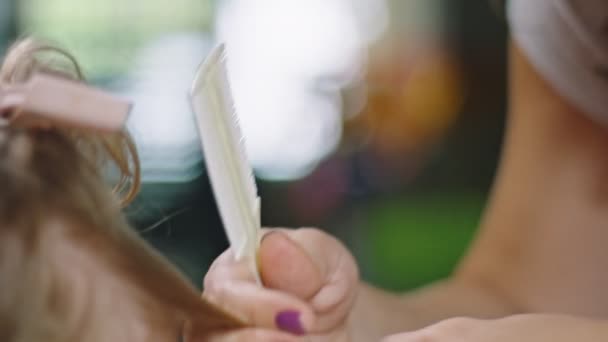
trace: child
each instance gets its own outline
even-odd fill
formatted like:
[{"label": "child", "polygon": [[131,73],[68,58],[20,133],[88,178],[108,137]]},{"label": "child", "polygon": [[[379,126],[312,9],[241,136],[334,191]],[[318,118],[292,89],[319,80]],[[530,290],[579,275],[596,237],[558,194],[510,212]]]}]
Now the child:
[{"label": "child", "polygon": [[[71,79],[78,85],[83,77],[73,57],[59,49],[28,39],[17,43],[9,51],[0,69],[0,263],[0,341],[10,342],[107,341],[184,341],[196,336],[205,339],[212,334],[244,325],[243,323],[201,299],[193,287],[169,264],[147,246],[130,228],[119,210],[136,196],[139,183],[139,168],[136,150],[128,134],[122,130],[110,132],[70,125],[43,114],[36,116],[15,105],[7,105],[10,90],[19,88],[35,75],[48,75],[56,79]],[[106,163],[114,164],[122,175],[113,193],[104,182],[101,172]],[[42,120],[27,120],[35,117]]]}]

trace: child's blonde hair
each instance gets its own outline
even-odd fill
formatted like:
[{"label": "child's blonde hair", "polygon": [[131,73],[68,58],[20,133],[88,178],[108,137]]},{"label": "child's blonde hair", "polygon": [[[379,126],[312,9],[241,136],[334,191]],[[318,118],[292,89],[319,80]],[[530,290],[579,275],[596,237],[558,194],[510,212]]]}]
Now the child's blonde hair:
[{"label": "child's blonde hair", "polygon": [[[192,286],[165,261],[147,246],[128,226],[120,210],[122,206],[132,200],[139,188],[139,163],[134,145],[127,133],[99,134],[58,127],[45,130],[8,125],[0,128],[0,341],[15,342],[46,341],[50,342],[71,341],[161,341],[163,336],[177,335],[185,324],[202,333],[238,327],[241,323],[200,298]],[[72,56],[52,46],[27,39],[15,44],[9,51],[0,69],[0,84],[7,85],[25,82],[34,72],[46,72],[83,81],[82,72]],[[121,176],[114,191],[104,182],[101,171],[106,162],[114,163]]]}]

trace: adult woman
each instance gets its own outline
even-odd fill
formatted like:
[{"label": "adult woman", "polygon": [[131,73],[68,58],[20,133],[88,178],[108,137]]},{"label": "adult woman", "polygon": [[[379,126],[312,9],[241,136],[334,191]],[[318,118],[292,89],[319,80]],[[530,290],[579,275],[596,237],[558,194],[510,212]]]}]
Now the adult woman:
[{"label": "adult woman", "polygon": [[[260,260],[266,289],[255,288],[241,265],[232,262],[227,253],[217,260],[205,280],[205,297],[223,304],[226,308],[243,313],[262,330],[277,328],[311,336],[313,341],[371,341],[392,334],[388,341],[460,341],[595,341],[608,338],[608,321],[601,320],[608,314],[608,273],[603,271],[608,264],[608,190],[604,184],[608,169],[608,87],[608,3],[601,0],[576,1],[572,0],[537,1],[513,0],[508,5],[511,26],[509,108],[508,128],[501,164],[479,235],[468,254],[450,278],[410,294],[390,294],[359,282],[355,263],[349,253],[336,240],[317,230],[282,231],[270,234],[262,242]],[[491,320],[456,319],[452,317],[473,317]]]}]

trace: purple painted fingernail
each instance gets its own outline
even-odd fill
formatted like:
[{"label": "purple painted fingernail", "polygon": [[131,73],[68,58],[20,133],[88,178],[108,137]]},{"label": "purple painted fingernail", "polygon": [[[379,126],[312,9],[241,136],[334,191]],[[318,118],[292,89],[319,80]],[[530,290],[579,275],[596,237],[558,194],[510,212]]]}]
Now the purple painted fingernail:
[{"label": "purple painted fingernail", "polygon": [[278,314],[275,318],[275,322],[278,328],[284,331],[292,333],[298,335],[304,335],[305,333],[304,329],[300,320],[300,313],[297,311],[292,311],[286,310],[288,311],[283,311]]}]

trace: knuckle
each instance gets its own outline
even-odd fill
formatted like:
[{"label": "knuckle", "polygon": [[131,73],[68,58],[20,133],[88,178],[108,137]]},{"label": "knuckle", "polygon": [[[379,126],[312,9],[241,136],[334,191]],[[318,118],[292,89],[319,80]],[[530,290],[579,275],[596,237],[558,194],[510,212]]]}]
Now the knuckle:
[{"label": "knuckle", "polygon": [[223,285],[219,282],[215,281],[210,281],[205,288],[204,293],[203,291],[203,296],[212,302],[217,305],[223,306],[225,304],[226,300],[229,296],[227,293],[227,289],[225,285]]},{"label": "knuckle", "polygon": [[211,282],[206,280],[203,282],[203,286],[202,291],[201,293],[202,297],[209,298],[213,297],[214,289],[213,291],[213,286]]},{"label": "knuckle", "polygon": [[224,252],[211,263],[204,278],[205,282],[208,279],[213,278],[217,273],[220,268],[224,266],[223,255],[227,252]]},{"label": "knuckle", "polygon": [[220,285],[220,283],[218,282],[214,282],[213,289],[213,295],[220,303],[224,303],[227,298],[231,298],[228,288],[228,286],[224,285]]},{"label": "knuckle", "polygon": [[240,272],[239,272],[243,265],[235,262],[232,252],[229,248],[212,263],[203,279],[203,288],[205,289],[214,287],[218,282],[222,282],[239,278]]},{"label": "knuckle", "polygon": [[218,306],[219,306],[227,310],[233,310],[238,309],[239,301],[238,299],[232,297],[235,295],[231,295],[226,286],[215,286],[212,291],[207,292],[207,291],[203,293],[203,298]]},{"label": "knuckle", "polygon": [[220,283],[217,279],[216,273],[211,270],[205,275],[203,282],[203,292],[206,294],[213,294],[217,292],[218,291],[219,283]]}]

